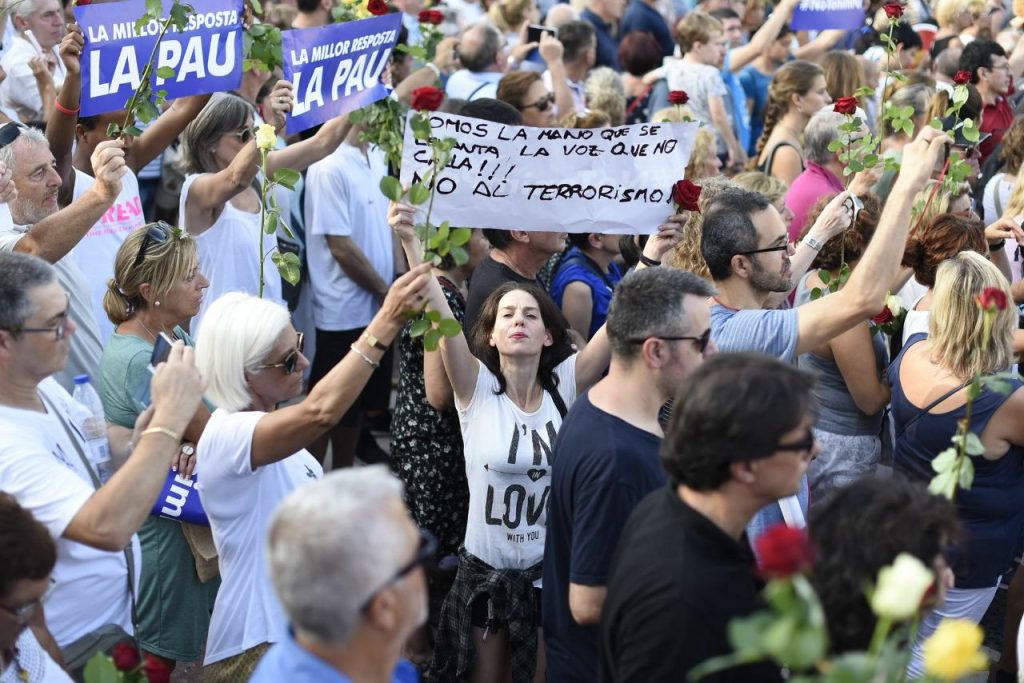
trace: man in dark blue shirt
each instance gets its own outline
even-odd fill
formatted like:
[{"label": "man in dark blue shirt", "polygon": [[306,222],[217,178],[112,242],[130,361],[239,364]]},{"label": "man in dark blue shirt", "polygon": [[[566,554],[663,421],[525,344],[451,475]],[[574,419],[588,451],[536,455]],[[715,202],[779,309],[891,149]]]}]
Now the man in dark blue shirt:
[{"label": "man in dark blue shirt", "polygon": [[707,282],[693,274],[674,269],[646,268],[623,279],[616,288],[605,327],[613,350],[609,374],[574,404],[563,423],[555,443],[544,562],[542,605],[548,681],[593,683],[598,677],[598,624],[611,562],[621,530],[634,507],[650,492],[666,484],[657,458],[663,432],[657,418],[660,406],[673,396],[680,382],[715,348],[709,344],[710,316],[707,298],[714,292]]},{"label": "man in dark blue shirt", "polygon": [[621,20],[625,6],[625,0],[587,0],[586,6],[581,15],[581,19],[594,25],[597,42],[597,55],[596,66],[606,66],[620,72],[620,67],[618,59],[618,47],[620,35],[616,24]]},{"label": "man in dark blue shirt", "polygon": [[620,37],[632,32],[644,32],[649,33],[659,42],[664,56],[668,57],[674,55],[675,43],[671,31],[665,20],[656,8],[656,3],[651,0],[631,0],[622,20],[620,31]]}]

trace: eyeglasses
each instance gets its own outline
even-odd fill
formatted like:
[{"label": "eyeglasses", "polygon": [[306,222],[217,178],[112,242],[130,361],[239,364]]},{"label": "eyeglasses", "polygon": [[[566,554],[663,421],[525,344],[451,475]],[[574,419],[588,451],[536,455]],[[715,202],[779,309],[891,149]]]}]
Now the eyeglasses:
[{"label": "eyeglasses", "polygon": [[789,243],[785,244],[769,247],[746,251],[736,252],[737,255],[749,255],[761,253],[766,253],[780,251],[789,251]]},{"label": "eyeglasses", "polygon": [[813,450],[817,441],[812,430],[808,430],[806,437],[802,441],[792,444],[780,444],[775,447],[774,451],[785,451],[804,452]]},{"label": "eyeglasses", "polygon": [[41,597],[31,601],[17,608],[13,608],[0,604],[0,609],[13,617],[19,625],[26,625],[38,609],[50,596],[55,586],[55,581],[51,576],[49,586],[46,591]]},{"label": "eyeglasses", "polygon": [[55,341],[60,341],[66,338],[69,322],[67,318],[70,304],[70,297],[69,293],[65,292],[68,304],[68,306],[60,315],[61,319],[56,326],[50,327],[21,327],[7,328],[7,331],[13,334],[30,333],[51,333],[55,335]]},{"label": "eyeglasses", "polygon": [[535,108],[540,112],[544,112],[554,103],[554,97],[549,93],[533,103],[529,104],[523,105],[522,109],[531,108]]},{"label": "eyeglasses", "polygon": [[168,241],[172,235],[179,236],[180,230],[163,221],[159,221],[150,224],[141,244],[139,251],[133,263],[132,268],[136,267],[143,261],[148,247],[151,242],[157,244],[162,244]]},{"label": "eyeglasses", "polygon": [[285,374],[292,374],[296,369],[298,362],[299,355],[303,352],[304,346],[304,333],[298,331],[298,335],[296,347],[288,353],[280,363],[259,365],[258,369],[269,368],[282,368]]},{"label": "eyeglasses", "polygon": [[253,138],[254,134],[253,130],[250,128],[244,128],[244,129],[230,133],[232,135],[238,138],[242,144],[246,144]]},{"label": "eyeglasses", "polygon": [[1010,70],[1010,65],[1007,61],[1007,63],[999,65],[994,65],[986,68],[990,70],[1003,70],[1008,73]]},{"label": "eyeglasses", "polygon": [[436,554],[438,545],[437,540],[430,532],[424,529],[419,529],[420,539],[416,553],[408,563],[399,568],[391,578],[372,594],[364,603],[359,611],[364,612],[368,609],[374,598],[378,593],[393,584],[398,582],[417,568],[433,558]]},{"label": "eyeglasses", "polygon": [[22,131],[26,126],[23,124],[16,122],[8,122],[0,127],[0,148],[7,146],[14,142],[20,135]]},{"label": "eyeglasses", "polygon": [[644,338],[634,338],[627,341],[631,343],[641,344],[650,338],[659,339],[665,341],[669,341],[688,340],[697,342],[698,352],[702,354],[706,351],[711,339],[711,329],[709,328],[701,336],[664,336],[654,335]]}]

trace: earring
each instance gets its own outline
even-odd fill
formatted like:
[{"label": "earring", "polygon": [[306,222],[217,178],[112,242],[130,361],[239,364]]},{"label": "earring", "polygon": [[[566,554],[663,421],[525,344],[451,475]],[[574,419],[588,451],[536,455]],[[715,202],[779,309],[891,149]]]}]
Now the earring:
[{"label": "earring", "polygon": [[159,300],[156,300],[154,303],[155,306],[158,307],[161,305]]}]

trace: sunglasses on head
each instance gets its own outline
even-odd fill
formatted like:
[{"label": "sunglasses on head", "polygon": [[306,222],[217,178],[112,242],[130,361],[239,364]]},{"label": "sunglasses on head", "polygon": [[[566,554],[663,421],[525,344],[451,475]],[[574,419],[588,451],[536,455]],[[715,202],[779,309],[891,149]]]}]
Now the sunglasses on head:
[{"label": "sunglasses on head", "polygon": [[0,126],[0,147],[4,147],[14,142],[20,135],[22,131],[26,126],[18,122],[9,122]]},{"label": "sunglasses on head", "polygon": [[137,267],[144,259],[150,243],[157,244],[162,244],[167,242],[173,234],[176,236],[181,232],[178,229],[163,221],[158,221],[149,225],[140,247],[139,251],[133,263],[133,268]]},{"label": "sunglasses on head", "polygon": [[287,354],[281,362],[272,364],[263,364],[258,366],[259,369],[268,368],[281,368],[285,374],[292,374],[296,369],[299,357],[304,348],[304,333],[298,332],[296,347]]}]

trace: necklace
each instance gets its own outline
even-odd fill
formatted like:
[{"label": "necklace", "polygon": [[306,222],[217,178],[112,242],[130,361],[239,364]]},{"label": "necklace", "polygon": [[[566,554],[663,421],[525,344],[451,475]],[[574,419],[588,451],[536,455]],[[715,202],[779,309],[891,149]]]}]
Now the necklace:
[{"label": "necklace", "polygon": [[788,131],[799,141],[801,138],[801,134],[794,129],[786,125],[780,123],[776,125]]},{"label": "necklace", "polygon": [[157,339],[158,335],[152,332],[145,324],[140,318],[135,318],[138,322],[149,335],[153,337],[154,343]]}]

